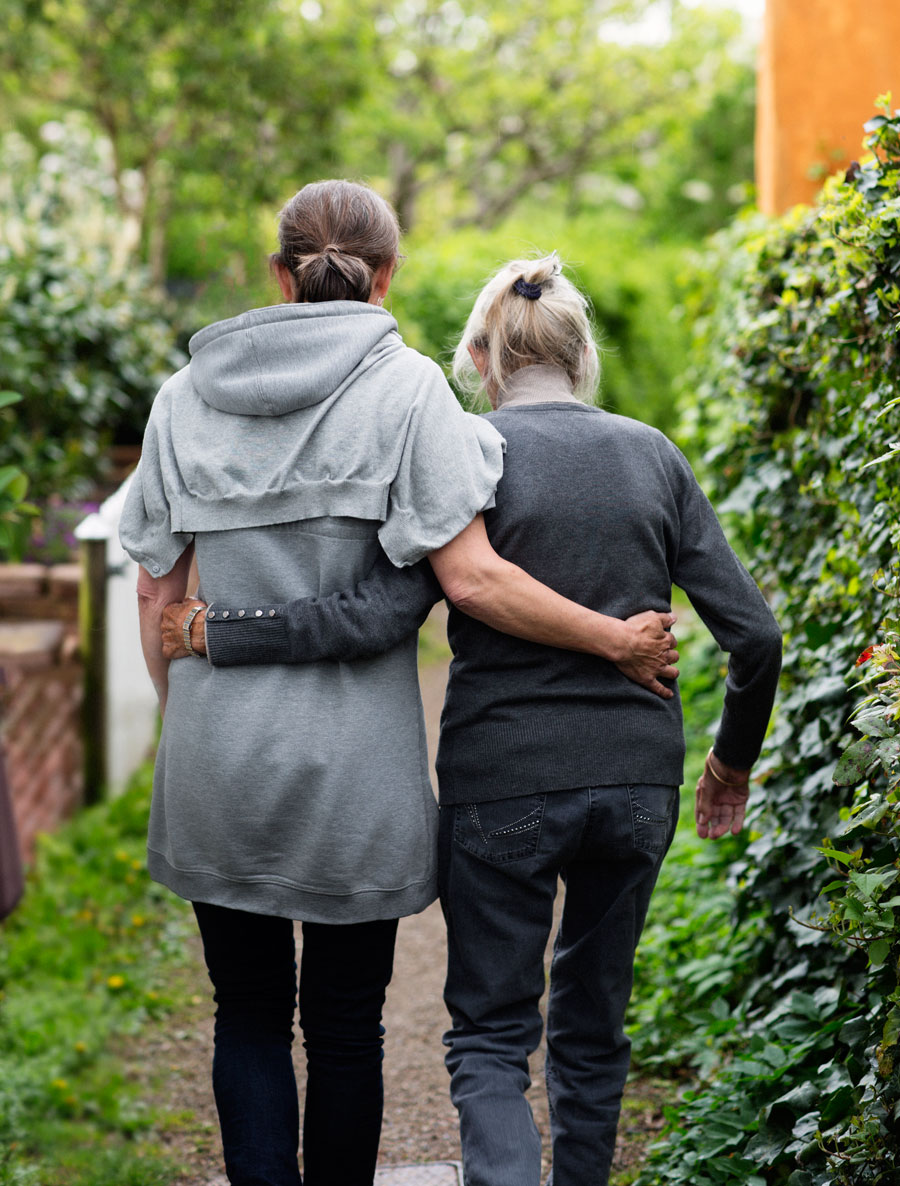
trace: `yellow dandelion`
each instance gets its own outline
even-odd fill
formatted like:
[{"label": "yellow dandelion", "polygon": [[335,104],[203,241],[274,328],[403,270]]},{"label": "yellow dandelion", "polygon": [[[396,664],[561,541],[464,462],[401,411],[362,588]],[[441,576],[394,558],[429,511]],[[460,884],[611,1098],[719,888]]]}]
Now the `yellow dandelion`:
[{"label": "yellow dandelion", "polygon": [[87,1050],[87,1045],[84,1041],[78,1040],[74,1045],[75,1051],[79,1054],[84,1054]]},{"label": "yellow dandelion", "polygon": [[113,990],[118,990],[125,986],[125,978],[119,974],[115,974],[108,977],[106,983],[109,988]]},{"label": "yellow dandelion", "polygon": [[58,1091],[65,1091],[68,1087],[68,1081],[63,1078],[57,1078],[52,1081],[51,1086]]},{"label": "yellow dandelion", "polygon": [[128,852],[122,849],[119,849],[114,853],[116,861],[124,863],[130,862],[132,858]]},{"label": "yellow dandelion", "polygon": [[133,859],[131,863],[131,868],[136,871],[141,871],[144,867],[144,862],[139,859]]},{"label": "yellow dandelion", "polygon": [[136,913],[131,916],[131,922],[132,926],[137,927],[142,927],[145,923],[145,917],[140,914]]},{"label": "yellow dandelion", "polygon": [[151,1000],[158,1000],[159,996],[158,992],[154,990],[148,990],[146,993],[146,997]]}]

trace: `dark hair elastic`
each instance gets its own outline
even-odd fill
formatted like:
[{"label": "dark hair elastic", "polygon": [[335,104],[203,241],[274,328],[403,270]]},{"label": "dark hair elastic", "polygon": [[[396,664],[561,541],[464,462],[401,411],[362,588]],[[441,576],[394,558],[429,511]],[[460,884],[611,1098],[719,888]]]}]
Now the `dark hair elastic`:
[{"label": "dark hair elastic", "polygon": [[520,277],[513,284],[513,290],[529,300],[536,300],[540,298],[542,294],[542,285],[530,283]]}]

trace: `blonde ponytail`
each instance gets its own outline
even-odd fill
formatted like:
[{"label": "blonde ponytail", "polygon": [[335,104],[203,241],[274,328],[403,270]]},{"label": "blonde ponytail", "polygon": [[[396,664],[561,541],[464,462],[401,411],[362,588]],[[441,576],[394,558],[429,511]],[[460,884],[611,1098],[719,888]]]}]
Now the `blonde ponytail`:
[{"label": "blonde ponytail", "polygon": [[[478,296],[454,355],[453,374],[461,388],[473,394],[483,388],[489,393],[506,391],[511,374],[525,366],[539,364],[556,366],[565,371],[578,397],[589,401],[595,393],[599,372],[599,355],[591,324],[588,300],[562,272],[562,264],[557,252],[537,259],[511,261],[494,274]],[[484,377],[479,375],[469,353],[470,346],[481,353],[485,367]]]}]

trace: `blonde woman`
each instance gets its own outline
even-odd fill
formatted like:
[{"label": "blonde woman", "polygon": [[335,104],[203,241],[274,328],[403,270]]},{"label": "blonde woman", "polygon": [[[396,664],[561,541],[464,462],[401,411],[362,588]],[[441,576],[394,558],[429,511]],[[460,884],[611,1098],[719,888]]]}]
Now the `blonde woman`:
[{"label": "blonde woman", "polygon": [[[558,878],[565,880],[566,896],[550,977],[546,1080],[551,1107],[554,1186],[602,1186],[608,1179],[630,1049],[622,1024],[631,989],[634,954],[656,879],[676,826],[684,747],[680,702],[638,686],[607,660],[501,633],[485,620],[482,605],[444,585],[450,596],[449,636],[453,652],[437,762],[440,789],[439,884],[450,940],[445,998],[453,1023],[445,1038],[452,1097],[459,1111],[466,1186],[539,1186],[541,1143],[524,1093],[529,1084],[528,1057],[540,1040],[543,966]],[[554,256],[510,263],[496,274],[478,297],[456,352],[454,372],[462,385],[485,391],[494,410],[485,417],[507,442],[503,473],[483,520],[495,551],[574,601],[619,620],[647,607],[668,612],[673,583],[684,589],[730,660],[721,725],[696,792],[698,834],[715,838],[741,828],[751,772],[767,726],[780,665],[781,633],[758,588],[732,552],[685,458],[659,431],[593,407],[599,361],[585,300]],[[262,623],[246,605],[214,606],[191,636],[215,666],[365,655],[391,644],[417,626],[436,593],[424,569],[398,570],[382,559],[354,592],[264,607]],[[183,610],[173,608],[169,630],[172,655],[179,649]]]}]

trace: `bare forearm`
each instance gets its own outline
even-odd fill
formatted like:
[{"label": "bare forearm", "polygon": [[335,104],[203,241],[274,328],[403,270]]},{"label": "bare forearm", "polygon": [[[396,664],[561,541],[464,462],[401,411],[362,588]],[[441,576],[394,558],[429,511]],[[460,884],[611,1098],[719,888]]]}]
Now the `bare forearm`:
[{"label": "bare forearm", "polygon": [[153,578],[142,567],[139,571],[137,590],[141,644],[146,666],[158,696],[161,713],[165,712],[168,687],[169,660],[164,657],[161,631],[162,617],[166,604],[184,598],[193,555],[192,544],[182,555],[169,573],[159,578]]},{"label": "bare forearm", "polygon": [[159,700],[160,710],[164,715],[167,696],[169,660],[162,655],[161,629],[163,605],[155,602],[151,598],[139,597],[139,614],[141,645],[146,666]]},{"label": "bare forearm", "polygon": [[625,659],[630,654],[625,623],[621,620],[600,614],[567,599],[533,578],[519,567],[498,557],[489,567],[472,574],[455,588],[445,590],[453,603],[463,612],[500,631],[538,643],[590,653],[615,662]]},{"label": "bare forearm", "polygon": [[461,610],[500,631],[538,643],[592,654],[614,662],[625,676],[663,698],[673,698],[673,691],[661,683],[659,678],[674,679],[679,673],[672,664],[677,658],[674,636],[668,632],[675,615],[647,610],[624,621],[597,613],[565,598],[498,555],[491,546],[480,514],[453,541],[429,554],[431,565],[447,597]]}]

